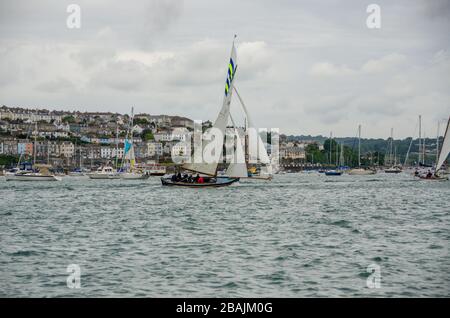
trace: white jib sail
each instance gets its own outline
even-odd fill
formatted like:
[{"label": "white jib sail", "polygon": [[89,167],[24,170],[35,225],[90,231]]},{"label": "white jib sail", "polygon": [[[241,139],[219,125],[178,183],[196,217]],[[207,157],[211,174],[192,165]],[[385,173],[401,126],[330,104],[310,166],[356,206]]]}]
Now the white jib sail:
[{"label": "white jib sail", "polygon": [[[225,92],[222,107],[211,131],[207,131],[202,137],[202,147],[195,147],[193,156],[191,159],[191,163],[186,163],[181,166],[185,169],[209,175],[216,175],[217,167],[222,154],[226,127],[229,117],[231,99],[232,95],[234,78],[237,67],[237,56],[235,47],[233,42],[230,59],[227,71],[227,78],[225,86]],[[205,160],[204,155],[208,153],[208,149],[215,149],[219,151],[214,154],[213,160]],[[221,137],[220,135],[217,140],[217,134],[213,138],[214,131],[221,132]],[[202,158],[201,162],[196,162],[198,158]],[[220,144],[220,148],[216,146]]]},{"label": "white jib sail", "polygon": [[444,136],[444,138],[439,155],[438,162],[436,167],[436,171],[437,171],[441,168],[443,164],[450,152],[450,127],[449,129],[450,122],[450,118],[449,118]]},{"label": "white jib sail", "polygon": [[[253,160],[268,165],[272,163],[268,155],[267,151],[261,138],[255,126],[245,105],[235,86],[234,89],[246,116],[248,124],[248,128],[253,128],[250,130],[249,143],[249,156],[250,156],[249,160]],[[255,134],[258,136],[253,136]]]},{"label": "white jib sail", "polygon": [[248,177],[248,173],[247,166],[245,160],[244,148],[241,141],[238,130],[237,130],[233,119],[230,114],[230,117],[234,128],[233,141],[232,146],[236,145],[234,151],[232,151],[233,157],[226,171],[226,175],[229,177],[238,178],[243,178]]}]

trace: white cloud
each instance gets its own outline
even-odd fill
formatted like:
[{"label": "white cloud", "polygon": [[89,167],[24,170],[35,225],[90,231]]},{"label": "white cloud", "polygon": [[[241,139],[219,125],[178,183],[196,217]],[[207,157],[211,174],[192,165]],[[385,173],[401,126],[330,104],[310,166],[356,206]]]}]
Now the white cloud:
[{"label": "white cloud", "polygon": [[333,76],[343,76],[355,74],[357,72],[344,65],[335,65],[331,63],[327,62],[322,62],[314,64],[311,68],[310,73],[310,74],[314,76],[326,76],[324,77]]},{"label": "white cloud", "polygon": [[379,59],[372,59],[368,61],[361,67],[361,71],[367,73],[380,73],[394,70],[399,67],[406,62],[406,58],[404,55],[393,53],[385,56]]}]

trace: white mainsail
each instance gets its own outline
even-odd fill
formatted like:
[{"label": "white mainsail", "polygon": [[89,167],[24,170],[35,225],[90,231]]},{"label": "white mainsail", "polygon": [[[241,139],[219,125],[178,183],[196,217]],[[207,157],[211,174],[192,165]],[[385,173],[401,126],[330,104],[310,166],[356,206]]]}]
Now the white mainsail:
[{"label": "white mainsail", "polygon": [[450,123],[450,118],[449,118],[444,136],[444,137],[439,155],[438,162],[437,161],[436,171],[437,171],[441,168],[443,164],[450,152],[450,131],[449,127]]},{"label": "white mainsail", "polygon": [[[205,162],[203,155],[205,152],[205,148],[210,147],[214,143],[223,145],[224,141],[225,131],[230,113],[230,106],[233,88],[233,81],[237,67],[237,56],[235,47],[233,42],[230,59],[227,71],[227,78],[225,86],[225,90],[222,108],[213,126],[217,130],[221,132],[221,140],[212,140],[211,138],[213,131],[207,131],[202,137],[202,147],[194,147],[194,153],[190,163],[186,163],[182,165],[183,169],[189,170],[213,176],[216,175],[218,164],[223,151],[223,147],[219,147],[219,153],[214,154],[215,159],[210,162]],[[197,158],[202,158],[201,162],[196,162]]]}]

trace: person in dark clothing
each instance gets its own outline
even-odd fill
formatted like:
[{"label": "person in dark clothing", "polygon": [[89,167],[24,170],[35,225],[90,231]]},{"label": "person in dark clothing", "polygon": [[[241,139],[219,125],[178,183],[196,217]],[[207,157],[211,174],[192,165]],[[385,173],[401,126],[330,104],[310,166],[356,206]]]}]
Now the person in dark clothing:
[{"label": "person in dark clothing", "polygon": [[182,176],[180,172],[178,172],[177,176],[177,180],[181,180]]},{"label": "person in dark clothing", "polygon": [[428,172],[426,176],[427,178],[431,178],[432,176],[432,174],[430,170],[428,170]]},{"label": "person in dark clothing", "polygon": [[194,180],[193,180],[195,183],[198,182],[199,176],[199,174],[197,174],[194,178]]}]

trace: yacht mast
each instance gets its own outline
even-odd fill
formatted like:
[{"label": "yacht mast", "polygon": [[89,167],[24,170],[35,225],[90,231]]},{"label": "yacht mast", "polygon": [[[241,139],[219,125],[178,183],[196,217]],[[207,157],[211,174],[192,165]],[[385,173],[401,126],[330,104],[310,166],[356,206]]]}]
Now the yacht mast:
[{"label": "yacht mast", "polygon": [[119,132],[118,121],[116,123],[116,155],[115,166],[117,170],[118,164],[118,147],[119,143],[118,136]]},{"label": "yacht mast", "polygon": [[35,122],[35,126],[34,141],[34,145],[33,154],[34,158],[33,160],[35,165],[36,163],[36,149],[37,133],[37,122]]},{"label": "yacht mast", "polygon": [[332,148],[331,150],[332,144],[332,132],[330,132],[330,136],[329,151],[329,163],[331,167],[331,163],[332,159],[331,160],[332,152]]},{"label": "yacht mast", "polygon": [[440,121],[438,121],[437,130],[436,147],[436,165],[437,165],[439,157],[439,135],[440,125]]},{"label": "yacht mast", "polygon": [[361,126],[359,123],[358,128],[358,165],[360,168],[361,164]]},{"label": "yacht mast", "polygon": [[421,161],[422,148],[421,131],[421,115],[419,115],[419,145],[418,156],[418,160],[419,166]]},{"label": "yacht mast", "polygon": [[393,128],[391,128],[390,146],[389,157],[389,163],[392,167],[393,160],[392,155],[393,157]]}]

